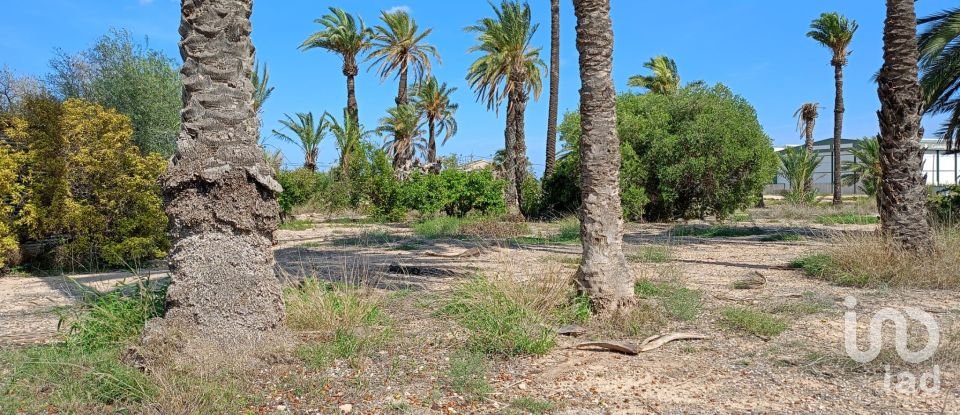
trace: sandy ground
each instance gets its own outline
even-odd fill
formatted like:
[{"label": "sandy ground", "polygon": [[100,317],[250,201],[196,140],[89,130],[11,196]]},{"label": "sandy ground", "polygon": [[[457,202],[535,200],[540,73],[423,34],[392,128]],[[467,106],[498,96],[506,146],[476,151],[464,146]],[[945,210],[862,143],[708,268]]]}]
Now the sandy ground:
[{"label": "sandy ground", "polygon": [[[631,356],[572,348],[582,340],[560,337],[560,345],[544,356],[492,361],[487,377],[497,391],[481,402],[467,403],[455,396],[433,397],[438,374],[458,341],[455,327],[426,315],[412,305],[396,317],[402,343],[362,367],[336,368],[322,377],[363,380],[364,388],[334,382],[321,397],[283,394],[282,382],[271,386],[277,393],[261,411],[281,413],[333,413],[344,403],[351,403],[354,413],[383,413],[388,404],[408,403],[408,413],[502,413],[510,399],[520,396],[551,400],[561,414],[784,413],[960,413],[960,337],[952,327],[960,315],[960,298],[952,291],[842,288],[805,277],[785,265],[825,244],[826,228],[804,226],[805,241],[761,242],[759,237],[719,238],[673,237],[668,226],[630,224],[624,238],[628,255],[650,244],[669,245],[674,259],[668,264],[632,264],[638,278],[676,280],[703,293],[702,313],[691,321],[673,321],[661,332],[684,331],[710,335],[710,340],[675,342],[652,352]],[[280,274],[288,281],[316,275],[332,279],[377,276],[373,283],[389,290],[408,289],[423,296],[441,292],[476,272],[507,272],[532,277],[544,272],[574,272],[579,244],[528,245],[414,238],[409,228],[389,225],[321,224],[307,231],[278,231],[276,254]],[[883,308],[919,307],[934,316],[951,343],[930,362],[909,366],[894,355],[880,364],[854,365],[843,350],[843,299],[854,295],[861,317]],[[86,289],[104,290],[132,277],[128,272],[64,277],[8,277],[0,279],[0,346],[56,341],[56,309],[72,302]],[[720,309],[731,306],[767,308],[813,300],[822,308],[814,312],[784,316],[790,328],[774,338],[759,338],[720,324]],[[885,385],[885,374],[909,371],[917,376],[934,371],[934,363],[939,366],[939,391],[928,393],[900,393]],[[760,272],[768,282],[759,290],[734,290],[733,282],[752,272]],[[466,259],[427,255],[456,253],[481,246],[483,254]],[[311,376],[287,367],[278,369],[274,377]],[[758,224],[771,232],[797,228],[787,223]],[[397,268],[417,267],[412,276],[395,272]],[[534,232],[549,232],[551,225],[533,225]],[[385,368],[389,361],[401,361],[398,367]],[[848,230],[868,230],[872,227],[844,227]],[[151,277],[163,275],[159,269]]]}]

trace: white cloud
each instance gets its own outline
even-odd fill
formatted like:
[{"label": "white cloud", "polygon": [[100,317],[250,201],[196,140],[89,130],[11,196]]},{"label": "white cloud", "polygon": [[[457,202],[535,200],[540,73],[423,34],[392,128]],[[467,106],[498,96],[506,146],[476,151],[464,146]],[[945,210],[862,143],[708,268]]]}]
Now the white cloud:
[{"label": "white cloud", "polygon": [[405,12],[409,14],[411,13],[411,9],[409,6],[403,5],[398,5],[386,10],[387,13],[393,13],[401,11]]}]

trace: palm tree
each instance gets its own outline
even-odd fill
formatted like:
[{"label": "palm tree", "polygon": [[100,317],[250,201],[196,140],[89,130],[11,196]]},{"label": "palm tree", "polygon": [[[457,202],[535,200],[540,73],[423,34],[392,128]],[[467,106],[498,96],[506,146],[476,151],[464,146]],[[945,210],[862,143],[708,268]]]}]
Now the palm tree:
[{"label": "palm tree", "polygon": [[504,135],[507,157],[505,165],[507,185],[505,196],[508,213],[517,216],[521,215],[520,206],[521,188],[526,172],[524,161],[526,157],[524,120],[526,104],[532,93],[534,99],[538,99],[542,90],[542,71],[547,66],[540,58],[540,48],[531,47],[532,39],[539,25],[533,23],[529,4],[510,0],[503,0],[499,8],[492,4],[495,16],[482,19],[472,26],[466,28],[466,32],[475,33],[478,44],[470,48],[470,52],[478,52],[482,55],[470,65],[467,80],[476,93],[478,101],[486,103],[488,109],[498,109],[505,99],[507,103],[506,127]]},{"label": "palm tree", "polygon": [[[814,152],[814,132],[816,121],[819,115],[819,103],[804,103],[795,111],[794,116],[797,120],[797,128],[805,139],[805,144],[806,152],[812,155]],[[811,174],[804,183],[804,191],[812,193],[813,185],[812,171]]]},{"label": "palm tree", "polygon": [[546,150],[544,178],[551,177],[555,169],[556,157],[556,146],[558,115],[560,56],[560,13],[559,0],[551,0],[551,36],[550,59],[549,99],[548,110],[548,122],[546,142]]},{"label": "palm tree", "polygon": [[361,149],[361,144],[373,131],[364,130],[362,126],[357,122],[351,118],[349,111],[345,110],[343,116],[343,123],[340,123],[331,113],[325,113],[325,118],[330,132],[336,141],[336,146],[338,150],[340,163],[338,171],[340,180],[346,181],[350,179],[351,168],[352,160],[356,157],[363,157],[360,153]]},{"label": "palm tree", "polygon": [[393,167],[401,178],[405,177],[411,167],[417,150],[423,151],[421,127],[422,123],[420,114],[413,105],[407,104],[388,109],[388,115],[380,119],[380,126],[377,130],[378,134],[389,137],[384,146],[389,156],[393,157]]},{"label": "palm tree", "polygon": [[628,81],[628,86],[635,87],[645,88],[656,94],[665,95],[673,95],[679,91],[680,82],[677,66],[674,60],[664,55],[659,55],[652,58],[642,66],[652,71],[652,75],[647,76],[641,75],[632,76]]},{"label": "palm tree", "polygon": [[884,28],[884,62],[877,79],[881,108],[879,112],[880,128],[879,152],[882,175],[880,190],[880,213],[882,230],[899,249],[918,254],[929,252],[933,247],[931,229],[927,214],[925,176],[922,171],[924,151],[920,143],[922,136],[921,120],[923,111],[923,100],[918,78],[918,65],[919,54],[916,33],[917,24],[914,0],[886,0],[886,18]]},{"label": "palm tree", "polygon": [[580,54],[580,76],[582,85],[580,97],[581,124],[582,134],[580,148],[581,184],[582,200],[580,216],[581,220],[582,260],[576,276],[581,291],[589,296],[594,307],[599,310],[613,310],[631,303],[634,299],[634,278],[629,269],[622,250],[623,216],[621,206],[619,172],[621,162],[617,132],[616,95],[612,76],[613,52],[613,32],[610,14],[610,0],[575,0],[577,48]]},{"label": "palm tree", "polygon": [[372,50],[367,59],[373,61],[371,68],[378,67],[378,72],[382,81],[394,74],[399,78],[399,90],[395,101],[398,106],[409,103],[407,91],[409,71],[413,71],[414,81],[418,83],[426,76],[430,74],[431,68],[430,55],[440,63],[439,54],[434,46],[424,43],[425,38],[433,31],[429,28],[418,33],[419,27],[406,11],[399,10],[392,12],[382,11],[381,16],[384,26],[378,26],[374,28]]},{"label": "palm tree", "polygon": [[818,18],[812,21],[807,36],[829,49],[832,53],[831,65],[834,67],[835,77],[834,137],[833,144],[833,204],[839,206],[842,202],[841,183],[840,179],[841,175],[840,168],[841,164],[840,151],[841,144],[844,108],[843,91],[843,68],[848,62],[847,58],[851,53],[848,49],[854,35],[858,28],[858,24],[837,13],[824,13]]},{"label": "palm tree", "polygon": [[427,126],[428,138],[427,151],[428,149],[427,163],[436,171],[438,167],[436,153],[436,137],[440,134],[444,134],[443,144],[457,133],[457,123],[455,119],[455,114],[458,108],[457,104],[451,102],[450,97],[458,89],[454,87],[448,87],[446,83],[440,84],[434,76],[428,80],[419,84],[414,88],[415,104],[417,109],[423,117]]},{"label": "palm tree", "polygon": [[812,180],[814,172],[823,159],[813,153],[797,147],[786,149],[779,154],[780,163],[779,170],[779,174],[786,178],[789,183],[790,188],[785,192],[785,199],[792,204],[801,205],[806,205],[813,204],[816,200],[816,192],[809,184]]},{"label": "palm tree", "polygon": [[166,212],[171,218],[172,248],[169,255],[172,282],[168,291],[169,309],[162,320],[148,322],[143,339],[143,351],[170,352],[159,348],[205,341],[221,345],[262,337],[264,332],[279,328],[284,317],[280,283],[274,274],[273,233],[279,223],[279,211],[275,196],[283,189],[274,179],[258,144],[251,78],[254,48],[250,37],[252,0],[207,1],[203,0],[182,0],[180,33],[184,63],[181,68],[184,108],[176,152],[162,180]]},{"label": "palm tree", "polygon": [[956,91],[960,90],[960,48],[956,47],[960,34],[960,8],[953,8],[921,19],[917,22],[922,25],[928,25],[919,37],[921,79],[920,83],[924,94],[926,112],[930,114],[948,114],[938,134],[946,141],[948,150],[953,151],[960,151],[960,94]]},{"label": "palm tree", "polygon": [[315,121],[314,116],[311,112],[306,113],[296,113],[297,119],[285,114],[286,119],[278,121],[294,135],[292,136],[277,130],[273,130],[274,137],[295,145],[299,147],[304,153],[304,168],[312,171],[316,171],[317,160],[319,153],[319,147],[326,134],[327,128],[326,120],[322,117]]},{"label": "palm tree", "polygon": [[341,55],[343,63],[342,72],[347,79],[347,108],[354,122],[359,122],[358,109],[355,88],[355,78],[358,74],[357,57],[371,47],[371,39],[373,32],[365,26],[362,19],[356,18],[339,8],[331,7],[328,14],[314,21],[323,26],[323,30],[315,33],[309,37],[301,44],[300,49],[305,50],[320,48]]},{"label": "palm tree", "polygon": [[861,190],[870,197],[874,197],[877,202],[878,212],[880,208],[879,204],[880,198],[878,193],[881,187],[881,183],[882,174],[880,162],[879,143],[879,137],[867,137],[855,143],[851,150],[855,161],[848,161],[843,163],[843,169],[844,173],[842,177],[844,185],[853,186],[859,184]]},{"label": "palm tree", "polygon": [[262,109],[263,105],[269,98],[272,94],[275,88],[270,86],[269,85],[270,76],[267,63],[263,65],[262,70],[259,62],[255,62],[254,69],[251,79],[254,90],[253,95],[254,109],[259,118],[262,114]]}]

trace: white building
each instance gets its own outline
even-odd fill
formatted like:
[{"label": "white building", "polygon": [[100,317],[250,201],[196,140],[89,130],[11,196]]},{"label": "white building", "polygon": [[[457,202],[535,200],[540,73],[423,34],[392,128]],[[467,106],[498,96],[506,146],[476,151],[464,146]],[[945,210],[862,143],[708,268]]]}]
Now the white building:
[{"label": "white building", "polygon": [[[923,167],[928,185],[938,187],[957,184],[960,173],[958,169],[958,153],[947,153],[945,143],[938,139],[924,139],[920,142],[926,148]],[[832,155],[833,139],[814,141],[814,151],[823,158],[815,172],[813,179],[815,188],[822,194],[833,194],[833,159]],[[773,194],[778,194],[789,187],[789,183],[784,176],[778,175],[773,184],[767,186],[764,193]],[[849,151],[858,140],[848,139],[843,139],[840,146],[842,162],[854,161],[854,157]],[[843,195],[850,195],[863,194],[858,186],[842,186]],[[782,151],[786,148],[776,148],[777,153]]]}]

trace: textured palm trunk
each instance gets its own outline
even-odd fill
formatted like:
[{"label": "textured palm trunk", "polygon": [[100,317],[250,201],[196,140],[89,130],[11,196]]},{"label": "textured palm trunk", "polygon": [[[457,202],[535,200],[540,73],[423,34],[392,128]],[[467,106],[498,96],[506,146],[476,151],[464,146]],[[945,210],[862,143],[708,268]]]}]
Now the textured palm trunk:
[{"label": "textured palm trunk", "polygon": [[428,162],[432,167],[436,162],[436,140],[435,121],[432,117],[428,119]]},{"label": "textured palm trunk", "polygon": [[918,79],[918,47],[916,37],[916,14],[913,0],[887,0],[887,13],[884,29],[884,62],[878,78],[878,95],[882,106],[878,114],[881,132],[880,143],[880,158],[882,177],[879,192],[882,231],[900,248],[916,253],[928,252],[933,246],[931,231],[925,204],[926,196],[925,177],[922,171],[924,150],[920,143],[922,133],[921,122],[923,101]]},{"label": "textured palm trunk", "polygon": [[[513,144],[513,152],[515,173],[513,185],[516,189],[518,206],[523,206],[523,197],[522,186],[526,176],[527,170],[527,163],[525,139],[525,110],[528,99],[527,94],[519,90],[517,93],[516,103],[516,114],[514,119],[515,125],[515,138]],[[521,208],[520,212],[523,213]]]},{"label": "textured palm trunk", "polygon": [[359,126],[358,104],[356,97],[355,78],[358,73],[358,69],[355,58],[345,58],[342,72],[347,79],[347,111],[352,118],[352,121],[355,126]]},{"label": "textured palm trunk", "polygon": [[506,209],[509,216],[521,216],[519,200],[519,196],[516,185],[516,168],[515,163],[516,159],[513,154],[515,146],[516,135],[516,124],[518,101],[517,103],[514,94],[510,94],[507,105],[506,124],[504,135],[505,139],[505,153],[503,170],[506,183],[505,194]]},{"label": "textured palm trunk", "polygon": [[[814,155],[814,138],[813,138],[815,123],[815,118],[808,118],[804,121],[805,127],[804,136],[805,134],[805,146],[807,154],[812,158]],[[805,192],[811,192],[813,189],[813,182],[812,171],[811,176],[807,178],[804,186]]]},{"label": "textured palm trunk", "polygon": [[835,98],[834,121],[833,156],[833,181],[833,205],[838,206],[842,204],[841,173],[841,145],[844,108],[843,89],[843,65],[839,63],[835,63]]},{"label": "textured palm trunk", "polygon": [[398,94],[395,102],[398,107],[404,105],[405,105],[409,102],[407,88],[408,90],[408,70],[406,62],[401,64],[399,72],[399,81]]},{"label": "textured palm trunk", "polygon": [[255,336],[278,327],[283,317],[280,283],[274,274],[273,231],[277,228],[279,213],[276,196],[282,189],[274,179],[257,143],[257,119],[253,108],[251,76],[254,50],[250,37],[252,0],[182,0],[181,41],[183,96],[182,124],[175,155],[162,181],[166,209],[171,221],[172,248],[169,257],[172,280],[168,293],[169,310],[163,319],[150,321],[143,342],[162,341],[172,330],[201,340],[222,339],[229,340]]},{"label": "textured palm trunk", "polygon": [[581,188],[582,192],[581,218],[582,260],[576,276],[580,289],[590,297],[593,304],[598,310],[613,309],[632,303],[634,279],[629,270],[622,249],[623,221],[619,188],[620,153],[616,127],[616,94],[612,77],[613,33],[610,15],[610,0],[575,0],[577,47],[580,54],[580,75],[581,79],[580,102],[582,135],[580,149]]},{"label": "textured palm trunk", "polygon": [[551,0],[551,45],[549,98],[548,111],[548,122],[546,142],[546,150],[544,178],[552,176],[555,169],[558,107],[559,81],[560,39],[559,40],[560,23],[559,0]]}]

